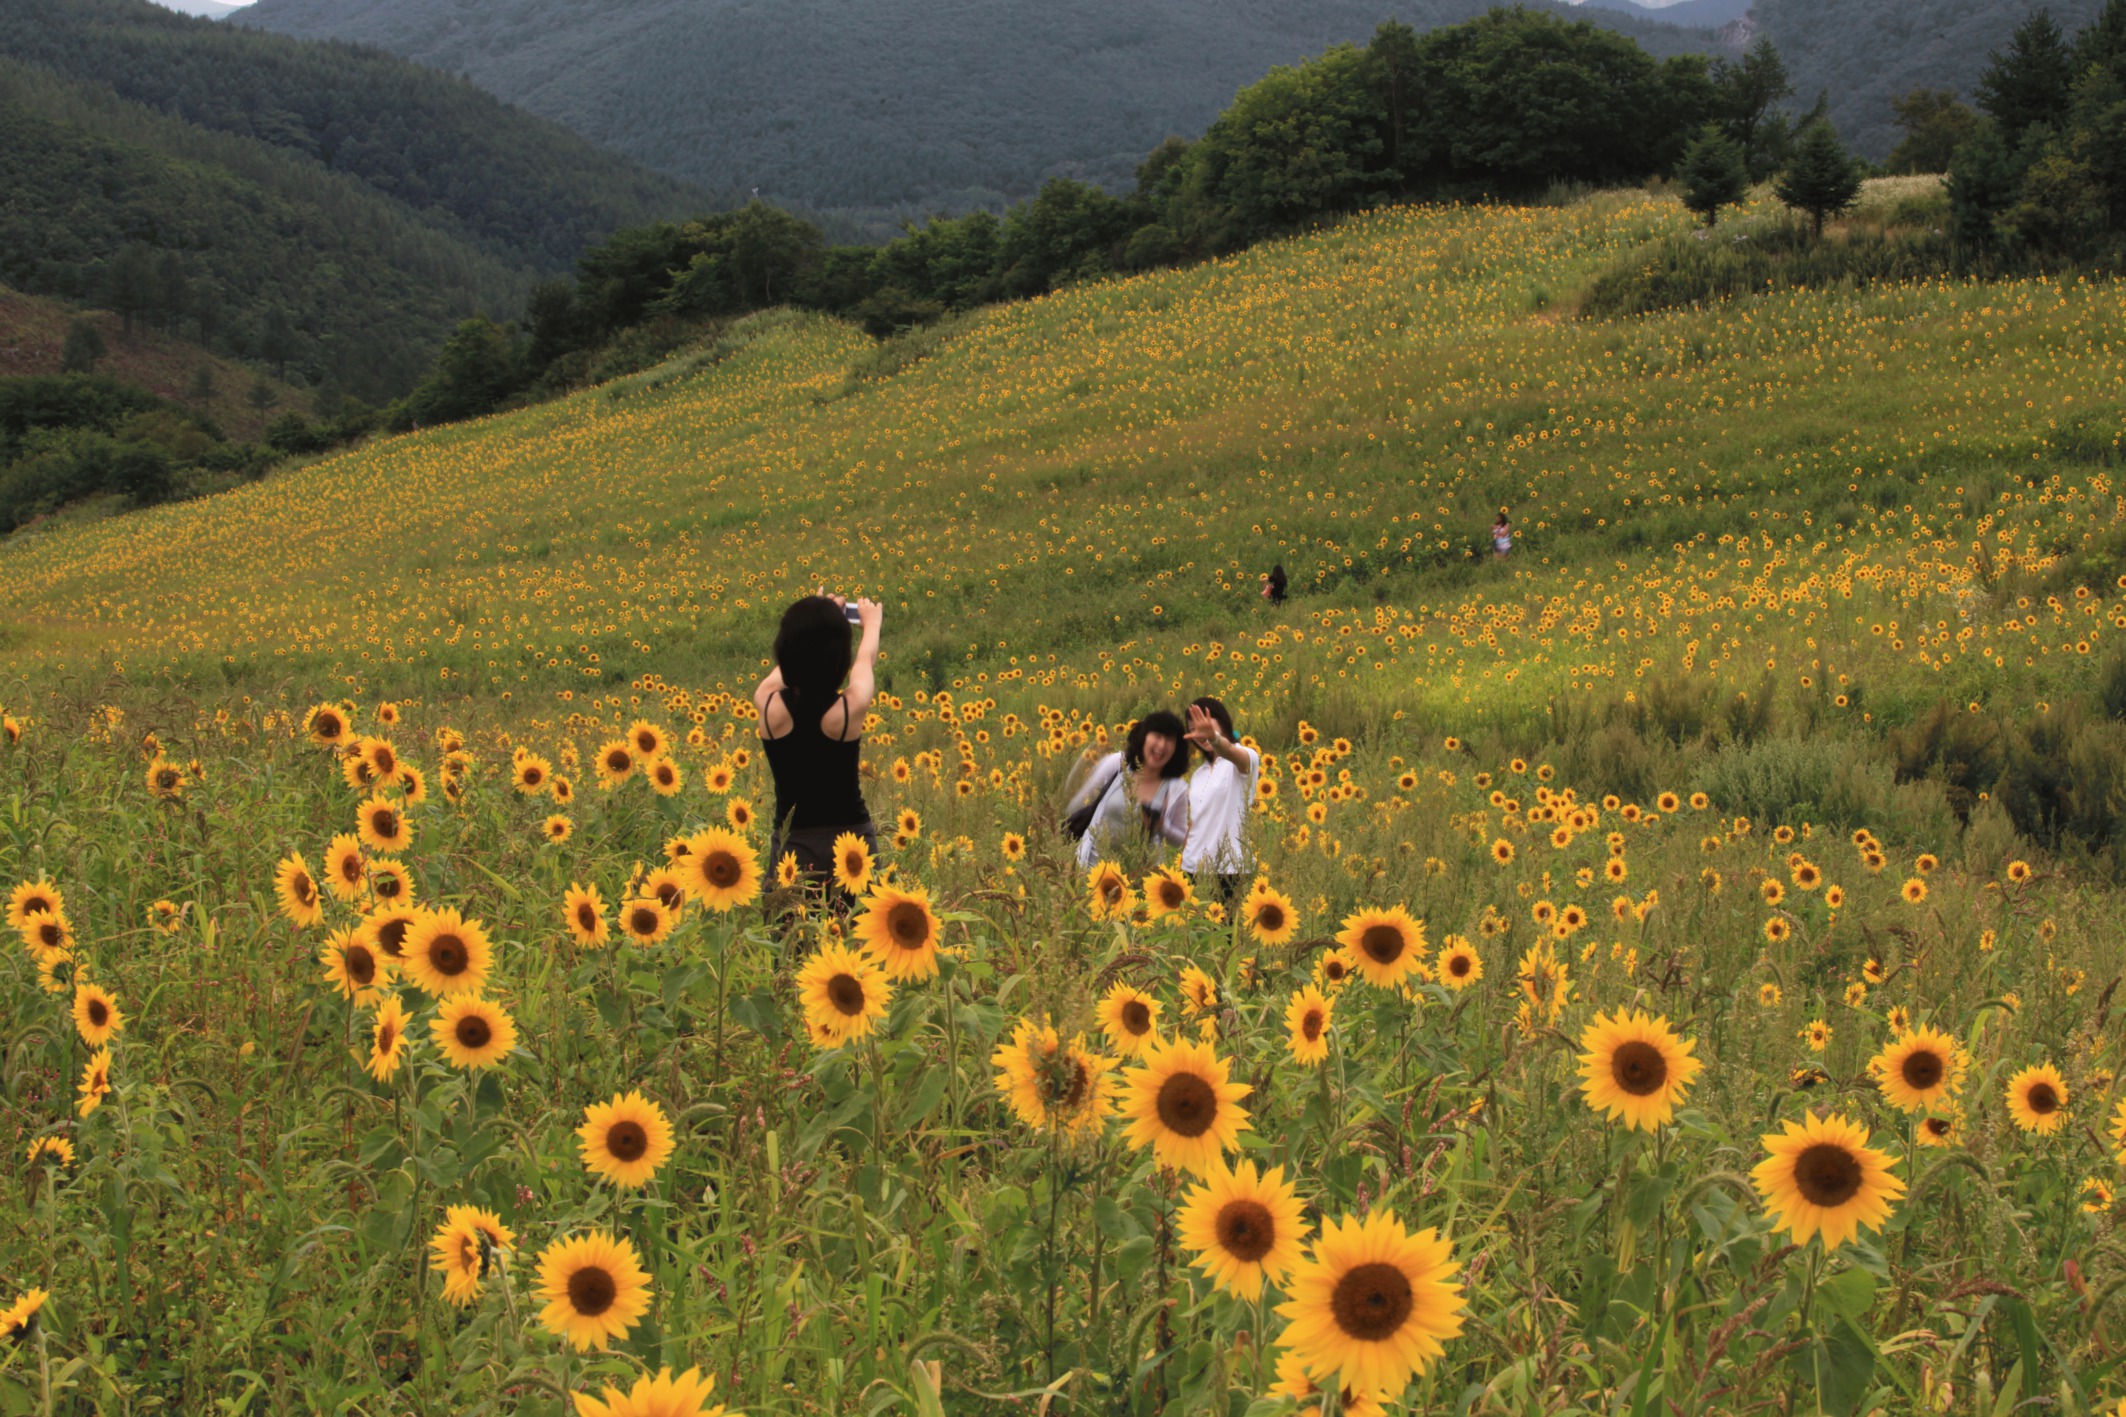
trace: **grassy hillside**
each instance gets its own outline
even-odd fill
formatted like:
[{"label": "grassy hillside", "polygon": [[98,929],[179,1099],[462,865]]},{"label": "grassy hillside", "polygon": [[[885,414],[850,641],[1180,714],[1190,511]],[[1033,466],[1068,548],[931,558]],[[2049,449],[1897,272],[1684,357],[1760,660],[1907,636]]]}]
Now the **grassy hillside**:
[{"label": "grassy hillside", "polygon": [[[1383,20],[1397,17],[1423,29],[1462,21],[1489,8],[1488,0],[1254,0],[1238,5],[1193,0],[1150,7],[1104,0],[1032,7],[995,0],[757,5],[744,0],[633,0],[607,5],[555,5],[526,0],[471,6],[424,0],[261,0],[236,21],[288,34],[369,43],[456,75],[665,172],[779,202],[833,208],[904,208],[909,214],[1031,195],[1047,175],[1064,174],[1127,190],[1135,164],[1170,133],[1197,137],[1242,85],[1340,42],[1363,43]],[[1712,35],[1539,0],[1536,7],[1618,28],[1660,55],[1705,49]]]},{"label": "grassy hillside", "polygon": [[[0,543],[0,870],[25,948],[0,952],[0,1150],[19,1158],[0,1222],[0,1411],[294,1410],[559,1414],[665,1369],[714,1375],[714,1397],[609,1411],[795,1417],[1040,1410],[1134,1417],[1675,1412],[2108,1411],[2119,1403],[2120,865],[2126,834],[2126,541],[2119,536],[2121,290],[2094,282],[1940,283],[1781,293],[1622,321],[1575,319],[1577,293],[1688,223],[1671,200],[1627,192],[1564,207],[1389,210],[1203,266],[1062,291],[880,345],[829,319],[770,311],[658,369],[539,408],[377,444],[219,497]],[[747,696],[783,603],[819,584],[886,602],[884,692],[866,729],[864,792],[882,837],[846,912],[781,891],[759,819],[773,801]],[[1142,710],[1209,690],[1263,751],[1242,895],[1134,840],[1089,879],[1058,826],[1066,781]],[[1521,540],[1503,563],[1481,541],[1504,503]],[[1253,592],[1280,561],[1297,597],[1277,610]]]},{"label": "grassy hillside", "polygon": [[[0,377],[60,373],[66,333],[75,320],[87,320],[102,333],[108,353],[97,370],[137,385],[166,400],[193,407],[196,373],[203,366],[209,369],[215,392],[203,410],[234,440],[256,442],[270,421],[290,411],[310,412],[308,392],[204,350],[195,344],[142,326],[126,335],[117,316],[108,312],[84,311],[0,286]],[[262,378],[276,399],[263,413],[247,400],[247,395]]]}]

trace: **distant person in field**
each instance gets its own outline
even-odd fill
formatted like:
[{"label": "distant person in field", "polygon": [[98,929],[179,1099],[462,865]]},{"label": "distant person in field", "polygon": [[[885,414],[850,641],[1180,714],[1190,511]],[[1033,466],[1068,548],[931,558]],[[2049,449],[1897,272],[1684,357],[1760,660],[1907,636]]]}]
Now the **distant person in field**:
[{"label": "distant person in field", "polygon": [[1261,596],[1275,605],[1281,605],[1285,602],[1288,582],[1285,570],[1280,563],[1262,578]]},{"label": "distant person in field", "polygon": [[775,820],[769,860],[779,864],[786,852],[793,855],[806,883],[824,888],[832,885],[835,837],[853,833],[875,851],[878,840],[858,780],[863,721],[873,701],[882,618],[881,605],[865,598],[854,604],[863,635],[856,642],[844,597],[815,594],[796,601],[785,611],[773,647],[776,666],[754,690],[760,735],[775,789]]},{"label": "distant person in field", "polygon": [[1190,778],[1188,834],[1180,865],[1186,875],[1216,874],[1222,900],[1230,904],[1251,877],[1255,862],[1245,843],[1245,829],[1255,794],[1261,756],[1254,748],[1237,743],[1232,717],[1220,699],[1204,695],[1189,705],[1187,739],[1204,757],[1204,765]]},{"label": "distant person in field", "polygon": [[1490,530],[1491,541],[1494,559],[1503,559],[1509,556],[1513,549],[1512,530],[1507,508],[1502,507],[1499,511],[1497,517]]},{"label": "distant person in field", "polygon": [[1146,839],[1181,846],[1188,840],[1190,793],[1184,777],[1189,761],[1182,720],[1170,711],[1159,709],[1134,723],[1122,750],[1105,755],[1096,764],[1072,803],[1072,812],[1085,820],[1078,848],[1079,865],[1089,868],[1102,859],[1112,859],[1131,839]]}]

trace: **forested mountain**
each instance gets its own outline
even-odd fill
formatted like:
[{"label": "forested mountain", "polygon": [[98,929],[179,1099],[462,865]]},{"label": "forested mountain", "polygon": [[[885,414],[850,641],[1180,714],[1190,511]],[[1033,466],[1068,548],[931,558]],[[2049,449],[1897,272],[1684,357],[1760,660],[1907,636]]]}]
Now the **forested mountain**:
[{"label": "forested mountain", "polygon": [[713,208],[711,194],[641,168],[450,77],[356,46],[309,44],[178,15],[138,0],[0,0],[0,282],[163,325],[212,348],[374,401],[401,393],[425,370],[451,326],[477,309],[514,314],[535,279],[568,269],[579,252],[619,227]]},{"label": "forested mountain", "polygon": [[1577,0],[1581,5],[1613,9],[1642,18],[1676,25],[1717,28],[1741,18],[1749,11],[1751,0],[1683,0],[1657,7],[1637,4],[1632,0]]},{"label": "forested mountain", "polygon": [[1798,101],[1806,107],[1821,93],[1827,95],[1830,115],[1844,137],[1866,156],[1881,161],[1899,141],[1891,99],[1915,88],[1952,89],[1969,100],[1994,51],[2004,48],[2018,24],[2033,10],[2046,7],[2063,28],[2072,32],[2094,20],[2103,0],[1837,0],[1756,0],[1750,19],[1777,45],[1793,76]]},{"label": "forested mountain", "polygon": [[[1135,164],[1168,134],[1197,137],[1243,85],[1340,42],[1364,43],[1383,19],[1399,18],[1422,30],[1467,19],[1490,7],[1487,0],[1007,0],[516,0],[263,0],[228,23],[367,42],[448,71],[664,171],[788,204],[830,208],[970,206],[1030,195],[1047,175],[1071,175],[1127,191]],[[1617,28],[1661,56],[1709,49],[1713,37],[1598,9],[1536,1],[1536,8]]]}]

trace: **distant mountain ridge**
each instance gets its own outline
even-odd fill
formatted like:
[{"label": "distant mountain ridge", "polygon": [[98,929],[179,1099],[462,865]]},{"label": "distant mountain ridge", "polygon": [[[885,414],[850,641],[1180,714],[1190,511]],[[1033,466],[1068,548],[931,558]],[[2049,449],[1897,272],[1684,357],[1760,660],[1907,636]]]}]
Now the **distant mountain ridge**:
[{"label": "distant mountain ridge", "polygon": [[1595,7],[1610,9],[1652,22],[1715,29],[1728,25],[1748,13],[1753,0],[1680,0],[1676,3],[1657,7],[1637,4],[1630,0],[1581,0],[1582,8]]},{"label": "distant mountain ridge", "polygon": [[[1492,7],[1489,0],[1026,0],[613,0],[597,5],[541,0],[261,0],[231,23],[376,45],[456,74],[656,168],[704,184],[820,208],[964,206],[1029,195],[1050,174],[1072,175],[1127,189],[1135,163],[1169,134],[1197,135],[1243,85],[1340,42],[1364,43],[1381,21],[1396,17],[1422,29],[1465,20]],[[1533,0],[1532,7],[1627,33],[1658,55],[1707,50],[1714,35],[1612,10]]]}]

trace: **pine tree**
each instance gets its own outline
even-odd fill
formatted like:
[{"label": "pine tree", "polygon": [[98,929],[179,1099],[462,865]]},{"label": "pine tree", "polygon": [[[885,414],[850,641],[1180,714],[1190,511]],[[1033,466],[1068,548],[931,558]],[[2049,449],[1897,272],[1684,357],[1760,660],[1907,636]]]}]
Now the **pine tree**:
[{"label": "pine tree", "polygon": [[1787,207],[1810,215],[1813,234],[1820,239],[1826,218],[1849,209],[1858,197],[1862,180],[1861,169],[1845,149],[1829,123],[1820,120],[1803,131],[1788,166],[1775,185],[1775,194]]},{"label": "pine tree", "polygon": [[1716,124],[1708,124],[1686,149],[1676,173],[1683,187],[1685,207],[1703,218],[1709,228],[1717,223],[1719,209],[1742,200],[1748,189],[1748,170],[1742,151]]},{"label": "pine tree", "polygon": [[2010,148],[2019,143],[2026,128],[2037,122],[2055,123],[2063,115],[2075,75],[2074,57],[2066,38],[2048,10],[2039,9],[2017,28],[2007,52],[1997,53],[1977,88],[1978,106],[1999,125]]},{"label": "pine tree", "polygon": [[64,373],[93,374],[96,364],[107,354],[107,347],[101,331],[88,319],[76,319],[69,325],[62,348],[61,364]]}]

